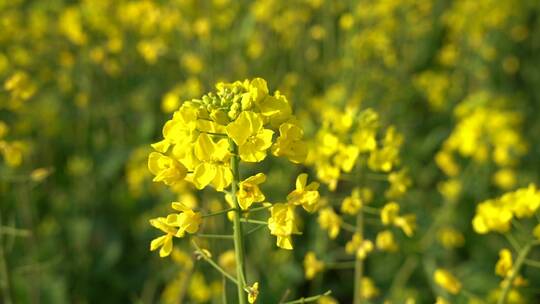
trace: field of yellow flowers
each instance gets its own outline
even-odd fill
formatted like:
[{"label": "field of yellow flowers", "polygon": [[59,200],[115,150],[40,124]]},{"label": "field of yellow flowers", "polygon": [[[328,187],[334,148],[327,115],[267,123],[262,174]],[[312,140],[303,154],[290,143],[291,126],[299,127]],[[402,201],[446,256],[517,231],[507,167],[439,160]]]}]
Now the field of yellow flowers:
[{"label": "field of yellow flowers", "polygon": [[0,0],[0,303],[166,303],[280,304],[307,303],[332,304],[496,303],[501,304],[540,303],[540,2],[536,0],[299,0],[289,1],[267,0]]}]

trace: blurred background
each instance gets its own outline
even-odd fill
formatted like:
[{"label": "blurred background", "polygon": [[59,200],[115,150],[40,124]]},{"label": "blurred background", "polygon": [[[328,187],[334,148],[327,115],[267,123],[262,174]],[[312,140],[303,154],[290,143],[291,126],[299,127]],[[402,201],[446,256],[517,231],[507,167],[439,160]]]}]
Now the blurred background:
[{"label": "blurred background", "polygon": [[[383,124],[393,124],[404,136],[401,163],[408,168],[413,187],[402,200],[403,208],[417,214],[418,229],[415,238],[400,237],[401,249],[397,254],[375,256],[367,262],[367,270],[384,296],[391,288],[394,304],[412,297],[419,303],[433,303],[438,293],[425,269],[436,262],[453,268],[471,289],[484,296],[499,283],[492,270],[505,239],[495,235],[481,236],[473,232],[471,222],[477,202],[538,180],[540,139],[540,2],[533,0],[401,0],[353,1],[309,0],[284,1],[182,0],[126,0],[46,1],[0,0],[0,274],[0,297],[4,303],[220,303],[221,279],[208,265],[193,262],[188,242],[180,242],[171,259],[161,259],[149,250],[149,241],[158,235],[148,224],[148,219],[165,213],[171,201],[180,199],[210,210],[218,210],[223,206],[211,192],[195,193],[184,188],[174,192],[152,182],[146,163],[151,144],[161,138],[161,127],[184,100],[198,97],[214,88],[215,82],[260,77],[266,79],[271,90],[279,90],[287,96],[306,129],[306,137],[313,136],[322,123],[313,113],[317,104],[344,105],[352,101],[379,112]],[[329,238],[317,228],[316,218],[304,216],[304,235],[295,239],[295,252],[279,250],[266,229],[248,242],[248,274],[262,282],[260,303],[277,303],[287,288],[296,297],[332,289],[334,298],[343,304],[352,302],[351,271],[330,271],[310,283],[304,280],[302,261],[307,250],[326,248]],[[268,172],[267,197],[275,202],[293,188],[296,175],[310,168],[292,167],[285,161],[269,160],[262,171]],[[433,227],[452,227],[465,241],[445,247],[432,236]],[[538,290],[527,289],[519,300],[523,303],[539,302]],[[206,245],[217,255],[232,247],[212,240]],[[406,264],[405,282],[394,286],[393,276]],[[445,157],[453,153],[463,170],[454,172]],[[453,148],[448,139],[469,140],[470,148]],[[540,280],[540,273],[528,272],[530,281]],[[378,304],[388,297],[380,296],[372,300]],[[223,229],[224,222],[216,222],[215,230]],[[441,211],[449,199],[455,203]]]}]

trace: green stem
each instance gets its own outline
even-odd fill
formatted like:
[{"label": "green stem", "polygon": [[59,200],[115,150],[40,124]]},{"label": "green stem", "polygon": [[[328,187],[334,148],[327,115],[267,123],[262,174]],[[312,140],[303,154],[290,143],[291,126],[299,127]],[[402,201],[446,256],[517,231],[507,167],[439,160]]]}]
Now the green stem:
[{"label": "green stem", "polygon": [[[362,289],[363,265],[363,259],[356,257],[355,265],[354,270],[355,268],[354,291],[354,304],[362,304]],[[356,220],[356,232],[363,236],[363,212],[358,212]]]},{"label": "green stem", "polygon": [[208,257],[196,243],[195,241],[192,241],[193,246],[195,247],[201,257],[224,276],[230,280],[237,285],[240,285],[238,281],[231,275],[228,273],[223,269],[209,257]]},{"label": "green stem", "polygon": [[379,216],[381,212],[379,209],[367,206],[362,206],[361,209],[362,212],[370,214]]},{"label": "green stem", "polygon": [[229,209],[222,210],[215,212],[207,214],[201,216],[202,218],[215,216],[230,212],[231,211],[235,210],[235,208],[227,208]]},{"label": "green stem", "polygon": [[508,295],[512,287],[513,283],[515,279],[518,275],[522,266],[524,263],[528,254],[533,246],[533,243],[528,243],[523,247],[519,253],[510,275],[507,279],[497,303],[500,304],[506,304],[507,302]]},{"label": "green stem", "polygon": [[238,304],[246,304],[246,294],[244,290],[245,289],[246,281],[244,275],[244,244],[241,220],[241,209],[236,194],[240,180],[239,169],[239,165],[238,148],[232,139],[229,138],[230,151],[233,155],[230,162],[233,178],[231,185],[231,195],[234,207],[233,225],[234,241],[236,267],[238,282],[237,286],[238,298]]},{"label": "green stem", "polygon": [[207,238],[224,239],[233,239],[233,235],[226,235],[212,234],[208,234],[196,233],[198,234],[194,234],[194,236],[203,238]]},{"label": "green stem", "polygon": [[353,225],[347,223],[343,221],[342,221],[340,225],[342,229],[343,229],[350,232],[354,233],[357,232],[357,228]]},{"label": "green stem", "polygon": [[[9,280],[9,277],[7,265],[5,257],[4,248],[3,238],[1,232],[0,234],[0,289],[3,296],[3,302],[7,304],[11,304],[12,303]],[[0,226],[1,224],[1,216],[0,218]]]},{"label": "green stem", "polygon": [[255,232],[265,227],[265,225],[260,225],[248,231],[244,234],[245,236]]},{"label": "green stem", "polygon": [[250,223],[254,224],[263,225],[268,225],[268,223],[264,221],[254,220],[250,219],[240,218],[240,222]]},{"label": "green stem", "polygon": [[540,268],[540,261],[537,261],[526,259],[524,262],[526,265],[537,268]]},{"label": "green stem", "polygon": [[306,298],[300,298],[300,299],[287,302],[283,302],[283,304],[295,304],[312,302],[316,301],[322,297],[327,296],[331,294],[331,290],[329,290],[323,294],[310,297]]}]

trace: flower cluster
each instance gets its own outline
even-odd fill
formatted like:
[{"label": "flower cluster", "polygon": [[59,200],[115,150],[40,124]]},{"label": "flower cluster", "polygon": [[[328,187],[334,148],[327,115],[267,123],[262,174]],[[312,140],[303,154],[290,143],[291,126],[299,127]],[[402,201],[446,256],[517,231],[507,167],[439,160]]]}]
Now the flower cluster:
[{"label": "flower cluster", "polygon": [[484,234],[493,231],[503,233],[510,230],[512,220],[533,217],[540,206],[540,192],[533,183],[527,187],[518,189],[515,191],[507,193],[498,198],[487,200],[478,204],[475,216],[472,221],[474,229],[477,233]]}]

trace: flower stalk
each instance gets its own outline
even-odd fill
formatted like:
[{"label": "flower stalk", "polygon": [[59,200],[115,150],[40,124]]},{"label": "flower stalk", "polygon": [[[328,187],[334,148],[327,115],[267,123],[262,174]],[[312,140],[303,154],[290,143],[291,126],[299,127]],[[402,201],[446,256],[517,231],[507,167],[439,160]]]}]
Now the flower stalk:
[{"label": "flower stalk", "polygon": [[231,138],[229,142],[230,151],[232,154],[230,163],[233,176],[233,179],[231,185],[231,195],[234,209],[233,222],[233,231],[235,254],[237,278],[238,284],[237,282],[238,302],[240,304],[246,304],[246,299],[245,288],[246,286],[244,274],[244,244],[241,220],[241,211],[236,194],[238,190],[238,185],[240,181],[239,170],[239,166],[238,147]]},{"label": "flower stalk", "polygon": [[[363,259],[356,257],[354,270],[355,268],[354,293],[354,304],[362,304],[362,290],[363,264]],[[363,212],[358,212],[356,219],[356,233],[357,233],[363,236]]]},{"label": "flower stalk", "polygon": [[508,295],[512,287],[513,283],[515,279],[518,275],[522,266],[525,262],[528,255],[533,246],[530,242],[524,246],[520,251],[517,258],[514,266],[509,277],[504,281],[506,281],[504,285],[500,296],[497,303],[500,304],[506,304],[507,302]]}]

